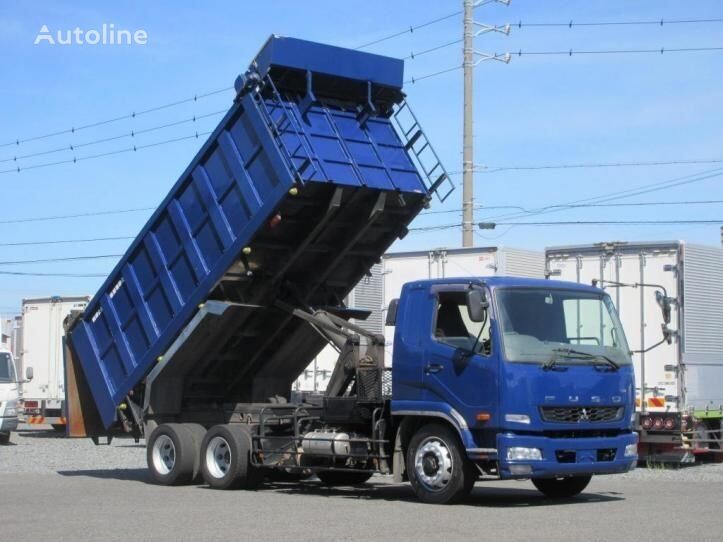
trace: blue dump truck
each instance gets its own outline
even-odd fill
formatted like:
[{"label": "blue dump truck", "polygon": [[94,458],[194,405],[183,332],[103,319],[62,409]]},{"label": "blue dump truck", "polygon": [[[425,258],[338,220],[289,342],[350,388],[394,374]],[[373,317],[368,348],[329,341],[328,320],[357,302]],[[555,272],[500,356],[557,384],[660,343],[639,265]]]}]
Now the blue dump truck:
[{"label": "blue dump truck", "polygon": [[[593,474],[622,473],[635,466],[637,436],[632,429],[634,387],[629,348],[609,296],[598,288],[555,281],[470,277],[408,283],[386,310],[386,325],[395,326],[393,360],[385,360],[385,338],[364,329],[367,312],[345,306],[345,297],[433,198],[449,196],[451,183],[402,93],[403,61],[274,35],[266,42],[246,73],[237,79],[234,104],[166,197],[84,311],[65,321],[68,435],[99,438],[123,432],[146,440],[149,473],[158,484],[191,484],[202,479],[213,488],[255,488],[266,479],[298,480],[313,474],[328,485],[361,485],[375,473],[393,474],[397,480],[408,480],[422,501],[449,503],[464,497],[480,477],[529,478],[546,496],[563,497],[581,493]],[[327,343],[338,349],[339,357],[324,396],[290,403],[291,384]]]}]

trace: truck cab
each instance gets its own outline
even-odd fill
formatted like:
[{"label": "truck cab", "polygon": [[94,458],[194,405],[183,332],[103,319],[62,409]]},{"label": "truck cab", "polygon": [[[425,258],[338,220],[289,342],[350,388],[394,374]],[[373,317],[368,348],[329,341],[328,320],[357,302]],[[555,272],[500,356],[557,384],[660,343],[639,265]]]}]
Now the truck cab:
[{"label": "truck cab", "polygon": [[10,351],[4,350],[0,350],[0,444],[8,444],[10,440],[10,433],[17,428],[18,422],[17,405],[19,397],[18,380],[13,357]]},{"label": "truck cab", "polygon": [[423,424],[431,423],[451,430],[463,447],[464,458],[478,466],[481,471],[504,478],[531,478],[542,492],[556,496],[579,493],[593,474],[623,473],[635,467],[637,435],[633,431],[634,405],[634,381],[630,354],[623,330],[609,295],[599,289],[574,283],[543,280],[496,277],[411,282],[404,286],[398,302],[393,301],[387,323],[395,326],[391,413],[399,423],[401,448],[417,448],[417,452],[405,454],[408,464],[412,458],[416,466],[406,469],[411,481],[421,487],[422,494],[444,493],[451,480],[443,471],[446,458],[455,456],[441,435],[428,435],[426,441],[416,442],[413,436]]}]

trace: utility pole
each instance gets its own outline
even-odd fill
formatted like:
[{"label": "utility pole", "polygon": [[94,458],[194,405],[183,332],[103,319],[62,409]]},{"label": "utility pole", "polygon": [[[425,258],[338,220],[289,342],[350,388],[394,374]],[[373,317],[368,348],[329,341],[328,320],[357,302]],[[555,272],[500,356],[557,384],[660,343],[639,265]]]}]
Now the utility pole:
[{"label": "utility pole", "polygon": [[473,81],[474,59],[474,0],[463,0],[464,5],[463,26],[464,24],[463,48],[464,95],[463,116],[463,198],[462,247],[470,247],[474,245],[473,229],[474,223],[474,172],[473,139]]},{"label": "utility pole", "polygon": [[474,46],[474,38],[482,33],[493,32],[498,32],[508,35],[510,31],[510,26],[497,27],[481,24],[474,21],[474,8],[496,1],[507,5],[511,0],[463,0],[463,66],[464,88],[463,121],[463,194],[462,247],[470,247],[474,246],[474,150],[473,139],[474,135],[473,124],[473,78],[475,66],[485,60],[498,60],[508,63],[510,59],[509,53],[504,55],[488,54],[475,51]]}]

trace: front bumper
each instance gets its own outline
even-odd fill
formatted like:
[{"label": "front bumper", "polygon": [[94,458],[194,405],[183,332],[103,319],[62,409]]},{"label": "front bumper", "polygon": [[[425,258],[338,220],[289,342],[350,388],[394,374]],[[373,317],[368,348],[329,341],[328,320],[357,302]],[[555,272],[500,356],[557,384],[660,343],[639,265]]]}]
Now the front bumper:
[{"label": "front bumper", "polygon": [[15,415],[10,417],[0,417],[0,432],[8,432],[12,431],[16,429],[18,425],[18,419]]},{"label": "front bumper", "polygon": [[[497,440],[499,474],[502,479],[521,478],[539,478],[580,475],[625,473],[637,465],[638,455],[625,457],[625,446],[638,443],[637,433],[627,433],[612,437],[586,438],[554,438],[539,436],[518,435],[506,433],[498,435]],[[542,460],[507,460],[507,450],[512,447],[537,448],[542,452]],[[615,454],[611,460],[612,450]]]}]

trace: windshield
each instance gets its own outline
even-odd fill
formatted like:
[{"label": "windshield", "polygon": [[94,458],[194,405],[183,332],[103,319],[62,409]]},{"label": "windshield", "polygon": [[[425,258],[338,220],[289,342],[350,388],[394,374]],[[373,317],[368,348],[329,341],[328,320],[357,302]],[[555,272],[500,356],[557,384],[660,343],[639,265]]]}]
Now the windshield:
[{"label": "windshield", "polygon": [[0,352],[0,382],[5,383],[10,382],[14,383],[17,379],[16,380],[15,370],[11,355],[6,352]]},{"label": "windshield", "polygon": [[544,363],[585,363],[612,362],[617,365],[631,364],[631,360],[622,327],[609,296],[603,293],[599,294],[570,290],[544,289],[498,289],[495,294],[498,309],[501,333],[506,357],[509,361]]}]

